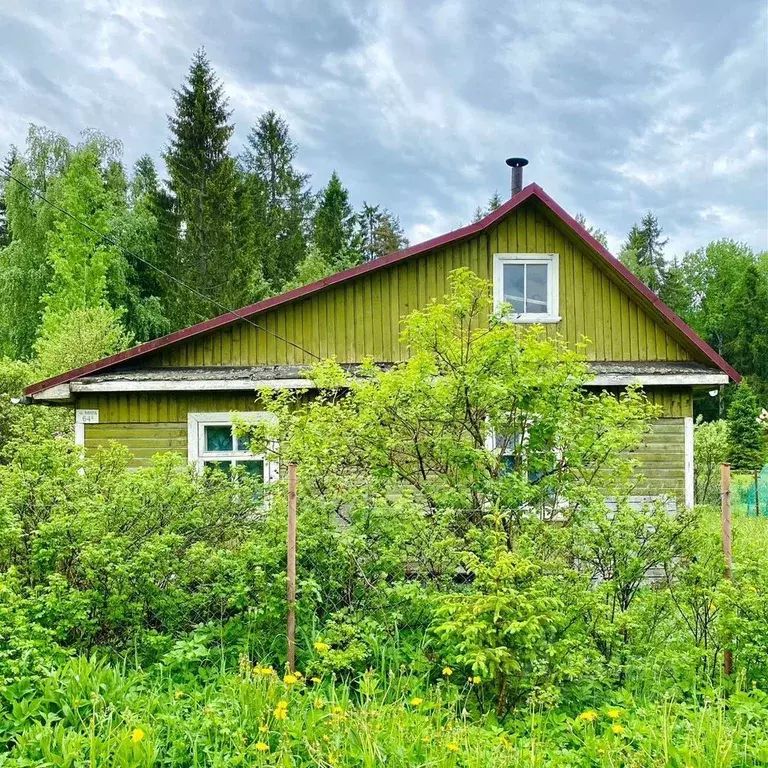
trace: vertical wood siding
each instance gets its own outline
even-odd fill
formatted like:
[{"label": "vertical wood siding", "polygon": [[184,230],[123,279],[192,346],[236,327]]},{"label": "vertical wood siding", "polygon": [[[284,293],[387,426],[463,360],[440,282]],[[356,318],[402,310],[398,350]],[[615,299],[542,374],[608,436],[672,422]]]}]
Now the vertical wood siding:
[{"label": "vertical wood siding", "polygon": [[[355,363],[370,355],[383,362],[405,359],[408,350],[399,342],[400,318],[447,293],[449,272],[459,266],[467,267],[485,279],[492,280],[494,253],[560,253],[559,299],[562,322],[545,326],[549,335],[559,334],[572,343],[588,338],[587,357],[597,361],[684,361],[693,359],[691,352],[683,346],[678,333],[663,324],[629,294],[616,275],[608,272],[595,255],[567,234],[535,201],[530,201],[497,224],[492,230],[460,243],[456,243],[360,277],[251,318],[261,329],[242,323],[173,345],[144,359],[145,366],[226,366],[271,364],[312,363],[314,358],[302,348],[322,358],[334,355],[339,362]],[[299,349],[278,338],[274,334],[294,342]]]}]

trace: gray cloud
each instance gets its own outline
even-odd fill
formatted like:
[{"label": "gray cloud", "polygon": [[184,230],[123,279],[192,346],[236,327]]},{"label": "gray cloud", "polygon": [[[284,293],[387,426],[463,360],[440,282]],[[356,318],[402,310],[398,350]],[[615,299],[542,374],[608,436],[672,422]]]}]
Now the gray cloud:
[{"label": "gray cloud", "polygon": [[630,225],[650,209],[657,213],[670,238],[670,251],[680,253],[717,237],[734,237],[761,249],[768,247],[768,13],[760,0],[746,0],[726,6],[713,0],[630,4],[596,0],[541,0],[537,3],[466,0],[423,2],[400,0],[247,0],[211,3],[200,0],[100,0],[16,2],[0,0],[3,55],[0,64],[0,152],[23,142],[29,122],[42,123],[73,138],[85,127],[94,127],[123,140],[128,163],[147,150],[157,157],[167,138],[165,117],[172,108],[171,89],[181,84],[193,49],[204,44],[228,92],[236,123],[235,152],[262,111],[273,107],[287,116],[300,147],[300,162],[319,188],[335,167],[357,201],[379,202],[399,213],[414,242],[467,222],[473,209],[497,189],[504,194],[508,181],[503,159],[513,153],[531,158],[526,180],[536,180],[570,212],[584,212],[589,220],[607,231],[615,251]]}]

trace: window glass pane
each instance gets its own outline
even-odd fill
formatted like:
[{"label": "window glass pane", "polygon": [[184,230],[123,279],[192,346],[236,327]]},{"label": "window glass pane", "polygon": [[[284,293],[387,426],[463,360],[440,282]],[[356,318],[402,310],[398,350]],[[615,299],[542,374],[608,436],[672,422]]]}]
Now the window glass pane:
[{"label": "window glass pane", "polygon": [[247,452],[250,451],[250,439],[244,436],[240,436],[236,438],[236,451],[243,451]]},{"label": "window glass pane", "polygon": [[526,313],[547,313],[547,277],[548,267],[544,264],[528,264],[526,278],[527,278]]},{"label": "window glass pane", "polygon": [[503,296],[504,302],[509,303],[515,312],[520,313],[525,312],[524,299],[525,264],[504,264],[503,271]]},{"label": "window glass pane", "polygon": [[258,478],[263,480],[264,474],[264,464],[263,460],[247,460],[243,461],[237,461],[235,465],[243,470],[244,474]]},{"label": "window glass pane", "polygon": [[514,472],[516,465],[516,457],[511,455],[505,455],[501,457],[501,462],[504,474],[510,474]]},{"label": "window glass pane", "polygon": [[225,426],[205,426],[205,452],[231,452],[233,448],[232,426],[227,425]]},{"label": "window glass pane", "polygon": [[227,461],[209,461],[204,464],[207,471],[219,471],[229,475],[231,470],[231,462]]}]

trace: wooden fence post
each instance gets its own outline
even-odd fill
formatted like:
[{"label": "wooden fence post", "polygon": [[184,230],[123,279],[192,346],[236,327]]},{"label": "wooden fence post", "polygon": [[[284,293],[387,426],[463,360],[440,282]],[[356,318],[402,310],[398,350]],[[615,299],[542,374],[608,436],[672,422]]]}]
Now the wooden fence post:
[{"label": "wooden fence post", "polygon": [[288,605],[287,624],[287,651],[289,672],[295,671],[295,637],[296,619],[295,610],[296,588],[296,543],[297,521],[297,465],[291,461],[288,466],[288,511],[287,534],[287,601]]},{"label": "wooden fence post", "polygon": [[[732,540],[731,517],[731,481],[730,464],[724,462],[721,466],[721,506],[722,528],[722,541],[724,560],[724,578],[730,581],[732,577]],[[723,668],[725,676],[731,676],[733,667],[733,656],[731,647],[725,647],[723,658]]]}]

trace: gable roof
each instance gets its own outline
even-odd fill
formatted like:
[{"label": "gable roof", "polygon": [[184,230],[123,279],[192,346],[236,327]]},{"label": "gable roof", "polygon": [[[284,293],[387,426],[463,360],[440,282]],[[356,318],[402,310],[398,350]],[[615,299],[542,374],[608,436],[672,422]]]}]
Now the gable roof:
[{"label": "gable roof", "polygon": [[275,296],[172,333],[31,385],[25,389],[25,395],[32,395],[54,386],[67,383],[77,378],[105,370],[195,336],[200,335],[321,291],[329,287],[408,259],[431,250],[472,237],[488,229],[509,213],[531,198],[538,200],[573,234],[587,246],[636,293],[645,299],[701,353],[706,359],[737,383],[741,378],[737,371],[731,366],[670,309],[643,283],[572,217],[568,214],[537,184],[533,183],[479,221],[415,245],[332,275],[314,283]]}]

